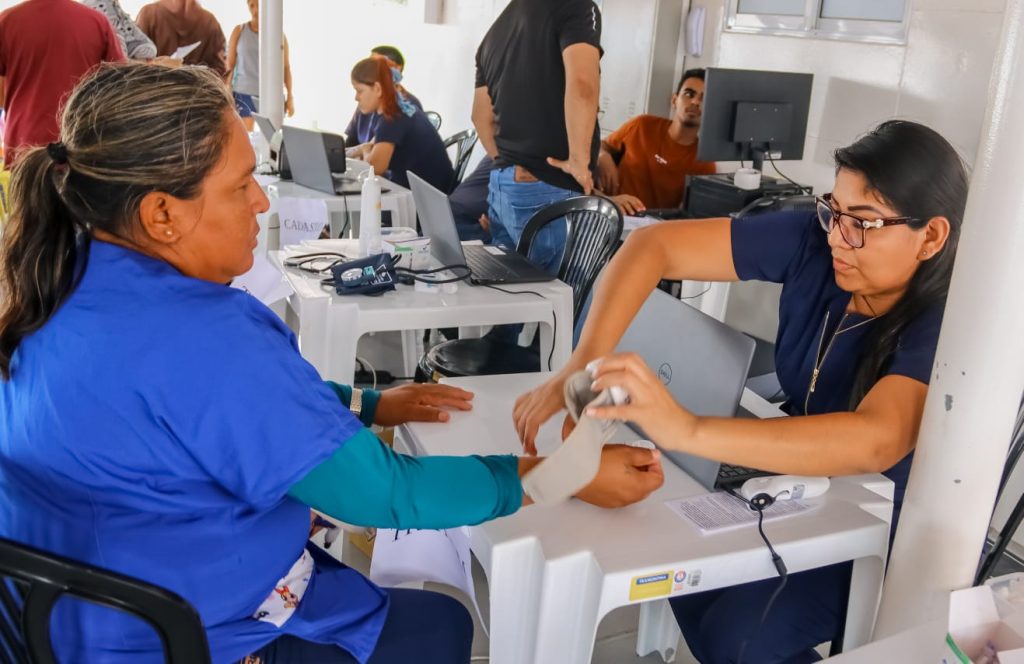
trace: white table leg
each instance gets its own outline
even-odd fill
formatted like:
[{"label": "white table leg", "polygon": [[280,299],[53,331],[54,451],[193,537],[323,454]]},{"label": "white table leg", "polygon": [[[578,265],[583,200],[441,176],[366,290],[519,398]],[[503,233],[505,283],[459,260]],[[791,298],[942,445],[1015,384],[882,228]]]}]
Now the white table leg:
[{"label": "white table leg", "polygon": [[658,651],[665,663],[674,661],[678,648],[681,633],[670,606],[667,600],[657,600],[641,604],[636,650],[637,655],[642,657],[653,652]]},{"label": "white table leg", "polygon": [[489,567],[488,579],[490,592],[490,664],[539,664],[534,656],[537,640],[538,613],[541,605],[541,588],[544,575],[544,560],[540,542],[533,537],[503,544],[479,559]]},{"label": "white table leg", "polygon": [[421,341],[424,330],[402,330],[401,333],[403,357],[403,363],[404,375],[410,377],[414,376],[421,356],[423,351]]},{"label": "white table leg", "polygon": [[877,613],[884,574],[884,563],[881,558],[872,556],[855,560],[852,568],[850,591],[843,642],[843,650],[848,651],[866,644],[870,641]]},{"label": "white table leg", "polygon": [[537,641],[533,661],[537,664],[586,664],[591,661],[599,620],[599,609],[604,576],[589,553],[582,553],[565,558],[548,562],[544,569],[544,580],[537,623]]}]

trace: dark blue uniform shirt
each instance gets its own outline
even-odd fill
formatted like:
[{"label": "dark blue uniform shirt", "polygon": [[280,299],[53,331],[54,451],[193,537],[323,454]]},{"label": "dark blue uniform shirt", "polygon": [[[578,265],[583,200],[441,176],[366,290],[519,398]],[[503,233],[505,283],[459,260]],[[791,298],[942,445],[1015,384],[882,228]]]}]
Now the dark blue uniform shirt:
[{"label": "dark blue uniform shirt", "polygon": [[[775,356],[778,379],[788,399],[785,409],[794,416],[808,414],[850,411],[850,394],[865,341],[879,320],[868,322],[864,315],[845,312],[852,296],[837,285],[826,235],[813,215],[805,212],[780,212],[747,217],[732,221],[732,249],[735,268],[740,280],[760,280],[783,284]],[[884,366],[883,375],[903,375],[928,385],[945,306],[934,306],[910,322],[900,333],[897,349]],[[883,473],[895,483],[894,527],[901,506],[913,453]],[[820,349],[823,356],[815,389],[808,399],[808,390]],[[826,355],[825,350],[841,320],[844,331],[836,336]]]}]

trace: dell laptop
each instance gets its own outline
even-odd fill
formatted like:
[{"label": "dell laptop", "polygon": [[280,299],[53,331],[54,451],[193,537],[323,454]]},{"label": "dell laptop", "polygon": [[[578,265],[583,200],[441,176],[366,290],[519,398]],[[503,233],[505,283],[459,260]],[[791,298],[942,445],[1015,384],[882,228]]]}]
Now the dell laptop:
[{"label": "dell laptop", "polygon": [[449,201],[448,196],[410,171],[408,176],[415,205],[424,234],[430,238],[431,253],[444,266],[465,265],[470,269],[470,283],[481,285],[510,284],[553,281],[555,276],[546,272],[518,253],[510,253],[491,245],[462,245]]},{"label": "dell laptop", "polygon": [[[637,354],[652,368],[678,403],[699,416],[734,417],[737,411],[755,349],[755,343],[753,339],[661,290],[654,290],[627,329],[616,350]],[[709,490],[737,485],[748,479],[769,474],[764,472],[725,464],[678,451],[662,449],[663,454]],[[647,438],[636,426],[628,425],[639,434]]]},{"label": "dell laptop", "polygon": [[285,125],[282,129],[283,144],[286,151],[293,182],[309,188],[329,194],[360,194],[362,183],[352,176],[332,174],[322,132],[302,129]]}]

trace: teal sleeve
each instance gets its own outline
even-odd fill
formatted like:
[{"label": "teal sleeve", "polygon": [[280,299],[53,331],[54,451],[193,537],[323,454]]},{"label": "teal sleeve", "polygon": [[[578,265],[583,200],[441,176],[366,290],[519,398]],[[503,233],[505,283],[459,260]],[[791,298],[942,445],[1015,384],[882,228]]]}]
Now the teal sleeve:
[{"label": "teal sleeve", "polygon": [[[362,392],[362,406],[360,419],[367,428],[373,424],[376,411],[380,398],[381,393],[377,390],[365,389]],[[352,391],[352,386],[344,385],[331,381],[325,381],[328,386],[336,393],[343,404],[346,408],[350,408]]]},{"label": "teal sleeve", "polygon": [[317,510],[350,524],[401,529],[437,529],[476,524],[515,512],[522,504],[522,490],[518,472],[518,459],[513,455],[452,457],[438,456],[415,457],[397,453],[378,440],[369,430],[363,429],[350,439],[330,457],[312,470],[289,490],[289,495]]}]

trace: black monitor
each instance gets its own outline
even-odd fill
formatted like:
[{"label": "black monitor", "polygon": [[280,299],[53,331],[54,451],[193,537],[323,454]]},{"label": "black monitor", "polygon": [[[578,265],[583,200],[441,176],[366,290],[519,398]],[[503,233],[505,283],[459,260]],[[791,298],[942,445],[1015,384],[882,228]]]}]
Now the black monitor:
[{"label": "black monitor", "polygon": [[803,158],[803,153],[813,75],[805,73],[710,68],[706,69],[705,90],[697,158],[703,161],[752,161],[754,169],[761,170],[765,156],[780,160],[797,160]]}]

